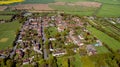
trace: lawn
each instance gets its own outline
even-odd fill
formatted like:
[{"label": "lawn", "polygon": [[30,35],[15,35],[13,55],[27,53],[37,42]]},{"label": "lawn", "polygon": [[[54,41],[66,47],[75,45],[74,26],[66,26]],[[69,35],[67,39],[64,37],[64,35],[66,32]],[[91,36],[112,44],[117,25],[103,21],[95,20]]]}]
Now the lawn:
[{"label": "lawn", "polygon": [[97,16],[102,16],[105,17],[103,16],[112,17],[119,17],[120,15],[120,5],[107,4],[103,4],[103,5],[99,11],[98,10]]},{"label": "lawn", "polygon": [[45,28],[45,32],[47,37],[55,37],[56,36],[58,32],[56,27],[47,27],[49,28]]},{"label": "lawn", "polygon": [[120,42],[111,37],[104,33],[92,27],[88,27],[88,31],[89,29],[92,33],[94,35],[99,39],[106,44],[114,51],[118,50],[119,48],[120,50]]},{"label": "lawn", "polygon": [[20,25],[18,21],[14,21],[9,23],[0,24],[0,49],[4,49],[8,47],[8,46],[11,47],[14,40],[15,40],[16,34],[17,29],[19,29]]}]

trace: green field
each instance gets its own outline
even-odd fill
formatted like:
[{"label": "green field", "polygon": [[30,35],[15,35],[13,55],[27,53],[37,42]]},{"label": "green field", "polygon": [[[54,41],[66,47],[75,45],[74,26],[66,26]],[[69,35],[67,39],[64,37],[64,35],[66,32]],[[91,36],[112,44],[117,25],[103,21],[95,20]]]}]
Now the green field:
[{"label": "green field", "polygon": [[[120,15],[120,8],[119,10],[120,6],[120,0],[26,0],[24,1],[20,4],[31,4],[29,3],[33,4],[37,3],[44,4],[48,4],[56,2],[64,2],[68,3],[73,2],[71,3],[78,2],[98,2],[102,3],[102,7],[98,8],[97,7],[98,10],[95,9],[97,8],[93,9],[95,8],[83,7],[82,8],[79,6],[72,6],[62,5],[64,6],[59,5],[55,5],[53,4],[48,6],[56,10],[64,10],[65,13],[77,15],[82,16],[86,15],[84,16],[88,15],[86,16],[92,15],[94,15],[92,14],[102,17],[100,16],[104,17],[108,16],[106,17],[119,17]],[[19,3],[14,3],[17,4]]]},{"label": "green field", "polygon": [[10,20],[12,16],[10,15],[0,15],[0,20]]},{"label": "green field", "polygon": [[120,50],[120,42],[116,40],[113,38],[112,38],[106,34],[92,27],[87,28],[92,32],[92,34],[96,36],[96,37],[106,44],[114,51],[118,50],[119,48]]},{"label": "green field", "polygon": [[109,53],[109,51],[106,47],[102,46],[98,46],[100,47],[96,47],[98,55],[99,54]]},{"label": "green field", "polygon": [[74,6],[62,5],[64,6],[58,5],[49,5],[50,7],[56,10],[63,10],[65,13],[72,14],[81,16],[86,15],[84,16],[88,15],[86,16],[93,15],[93,14],[101,17],[119,17],[120,15],[120,8],[119,10],[120,6],[120,0],[55,0],[57,3],[57,1],[64,2],[74,2],[72,3],[76,2],[81,1],[79,2],[84,2],[88,1],[93,2],[98,2],[102,3],[102,6],[98,8],[86,7]]},{"label": "green field", "polygon": [[19,27],[20,25],[18,21],[16,21],[8,23],[0,24],[0,49],[4,49],[8,47],[8,46],[12,46],[13,41],[15,40],[16,34],[16,30],[20,28]]},{"label": "green field", "polygon": [[0,15],[13,15],[19,13],[16,11],[0,11]]},{"label": "green field", "polygon": [[103,16],[112,17],[119,17],[120,15],[120,5],[107,4],[103,4],[103,5],[99,11],[98,10],[97,16],[102,16],[105,17]]},{"label": "green field", "polygon": [[77,6],[63,5],[57,5],[49,4],[50,7],[54,9],[59,11],[63,11],[68,14],[78,15],[81,16],[85,15],[89,16],[93,14],[96,10],[98,8],[92,7],[87,7]]}]

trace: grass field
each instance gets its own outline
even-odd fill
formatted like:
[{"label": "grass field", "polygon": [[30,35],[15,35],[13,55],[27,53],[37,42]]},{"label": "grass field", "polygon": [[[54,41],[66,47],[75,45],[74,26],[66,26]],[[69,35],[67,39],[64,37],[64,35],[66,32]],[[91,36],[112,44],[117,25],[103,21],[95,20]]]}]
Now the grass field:
[{"label": "grass field", "polygon": [[105,17],[103,16],[110,17],[119,17],[120,15],[120,5],[107,4],[103,4],[103,5],[99,11],[98,10],[97,16],[102,16]]},{"label": "grass field", "polygon": [[0,11],[0,15],[11,15],[19,13],[16,11]]},{"label": "grass field", "polygon": [[[73,56],[75,60],[76,61],[72,61],[69,63],[75,67],[83,67],[82,64],[81,60],[81,56],[78,54],[77,54]],[[60,64],[63,64],[64,60],[64,59],[73,57],[71,56],[63,56],[65,57],[61,57],[57,59],[57,61],[58,67],[64,67]]]},{"label": "grass field", "polygon": [[99,54],[109,53],[109,51],[106,47],[102,46],[98,47],[96,47],[98,55]]},{"label": "grass field", "polygon": [[16,31],[19,27],[20,25],[18,21],[16,21],[8,23],[0,24],[0,49],[4,49],[8,47],[8,46],[12,46],[13,41],[15,40],[16,35]]},{"label": "grass field", "polygon": [[54,5],[50,4],[49,6],[54,9],[56,10],[63,11],[68,14],[70,14],[82,16],[84,15],[87,16],[93,15],[93,14],[96,10],[98,8],[92,7],[88,7],[76,6],[62,5]]},{"label": "grass field", "polygon": [[10,15],[0,15],[0,20],[10,20],[12,16]]},{"label": "grass field", "polygon": [[110,37],[106,34],[92,27],[87,28],[91,31],[93,35],[97,36],[98,40],[99,39],[106,44],[114,51],[118,50],[119,48],[120,50],[120,42]]}]

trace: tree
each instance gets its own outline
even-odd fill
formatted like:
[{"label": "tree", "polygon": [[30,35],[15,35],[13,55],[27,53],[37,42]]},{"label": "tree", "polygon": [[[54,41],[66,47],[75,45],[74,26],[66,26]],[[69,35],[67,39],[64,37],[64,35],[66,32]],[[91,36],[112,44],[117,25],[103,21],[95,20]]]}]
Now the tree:
[{"label": "tree", "polygon": [[0,59],[1,63],[0,61],[0,67],[4,67],[5,65],[5,59]]},{"label": "tree", "polygon": [[7,67],[14,67],[14,62],[10,59],[9,58],[6,62]]},{"label": "tree", "polygon": [[66,58],[64,58],[62,62],[62,67],[68,67],[69,66],[68,63],[68,59]]},{"label": "tree", "polygon": [[40,59],[42,60],[38,61],[39,67],[46,67],[46,61],[44,59]]},{"label": "tree", "polygon": [[57,60],[55,56],[54,58],[51,54],[49,57],[49,63],[48,61],[49,67],[58,67],[57,64]]}]

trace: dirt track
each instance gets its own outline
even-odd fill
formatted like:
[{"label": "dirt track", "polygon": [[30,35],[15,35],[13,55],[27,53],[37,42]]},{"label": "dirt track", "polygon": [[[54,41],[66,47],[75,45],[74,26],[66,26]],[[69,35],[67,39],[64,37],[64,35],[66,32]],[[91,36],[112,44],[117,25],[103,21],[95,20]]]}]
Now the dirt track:
[{"label": "dirt track", "polygon": [[47,5],[49,4],[24,4],[20,5],[13,6],[10,8],[14,9],[23,10],[21,9],[34,10],[54,10]]},{"label": "dirt track", "polygon": [[75,2],[77,3],[73,3],[76,5],[88,7],[100,7],[101,3],[95,2]]},{"label": "dirt track", "polygon": [[55,2],[57,3],[52,3],[50,4],[57,5],[63,5],[76,6],[77,5],[78,6],[91,7],[100,7],[101,3],[95,2],[77,2],[71,3],[59,2]]},{"label": "dirt track", "polygon": [[0,6],[0,11],[4,11],[7,7],[8,6]]},{"label": "dirt track", "polygon": [[[22,9],[31,10],[35,11],[33,10],[38,11],[43,11],[41,10],[45,11],[50,10],[55,10],[51,8],[50,9],[49,4],[54,5],[64,5],[62,6],[66,5],[73,6],[77,6],[90,7],[100,7],[101,3],[95,2],[76,2],[72,3],[60,2],[56,2],[56,3],[42,4],[20,4],[15,6],[11,6],[11,9],[15,10],[13,9],[24,10]],[[6,6],[0,6],[0,11],[2,11],[8,7]]]}]

